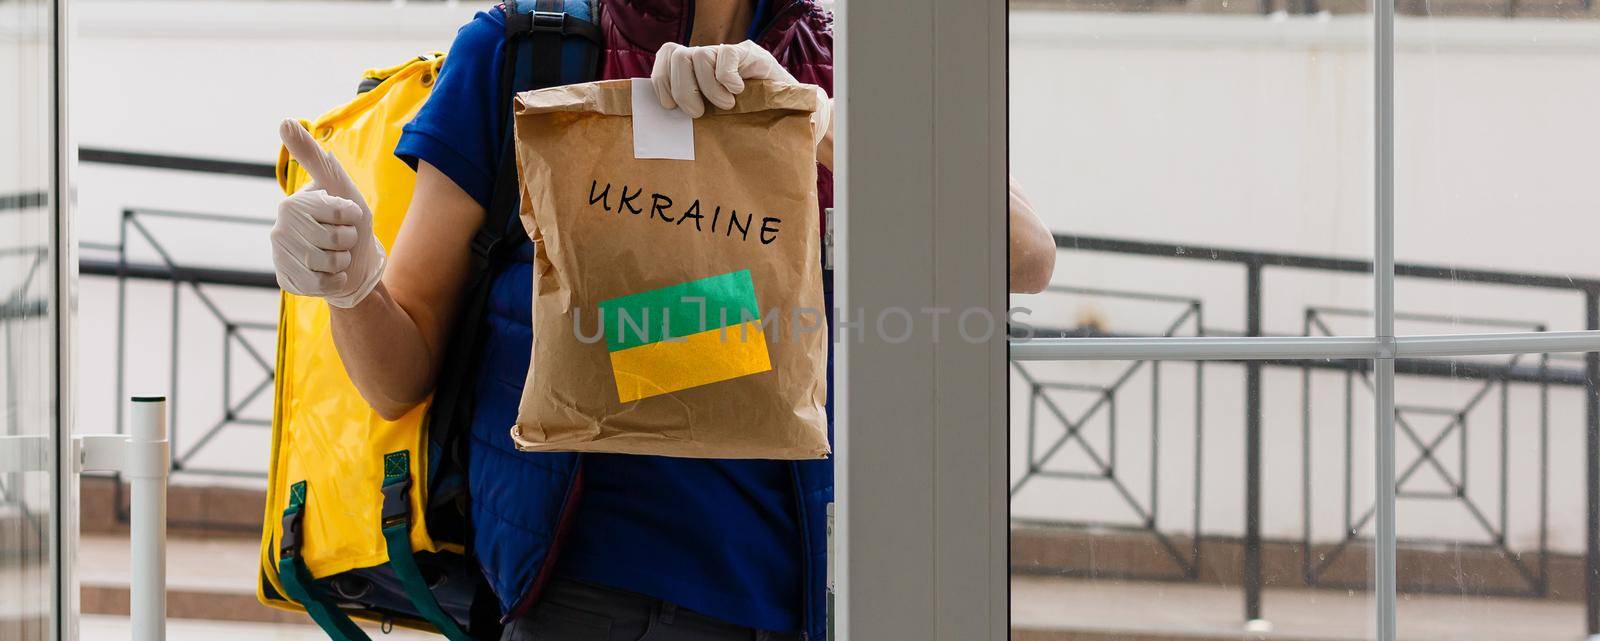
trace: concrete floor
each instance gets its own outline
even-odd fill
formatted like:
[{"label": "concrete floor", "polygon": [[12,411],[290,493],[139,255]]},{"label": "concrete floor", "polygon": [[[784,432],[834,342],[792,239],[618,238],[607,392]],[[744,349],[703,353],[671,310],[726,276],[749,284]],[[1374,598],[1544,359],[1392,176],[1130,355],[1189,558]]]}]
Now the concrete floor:
[{"label": "concrete floor", "polygon": [[[167,637],[168,641],[214,641],[224,639],[231,641],[326,641],[328,637],[319,629],[311,625],[271,624],[201,620],[172,619],[168,621]],[[128,618],[102,615],[83,615],[80,621],[80,640],[85,641],[126,641],[131,638],[131,627]],[[441,640],[440,636],[397,628],[385,636],[374,626],[363,626],[372,638],[397,641]]]},{"label": "concrete floor", "polygon": [[[1243,631],[1241,591],[1236,587],[1179,583],[1102,581],[1022,576],[1012,578],[1011,615],[1015,638],[1114,641],[1257,639],[1308,641],[1363,641],[1371,639],[1372,603],[1367,593],[1331,590],[1269,590],[1264,597],[1264,611],[1273,628],[1269,634],[1248,634]],[[1398,611],[1401,641],[1582,641],[1583,607],[1580,602],[1433,595],[1403,597]],[[174,540],[169,547],[169,579],[173,588],[222,595],[237,595],[248,607],[255,607],[252,594],[258,542],[247,540]],[[173,641],[227,638],[248,641],[318,640],[325,638],[316,628],[296,618],[287,624],[173,618],[169,627]],[[80,577],[85,587],[127,585],[127,540],[114,537],[84,537],[78,558]],[[82,639],[129,639],[127,617],[87,614],[81,620]],[[396,629],[394,639],[438,638]]]},{"label": "concrete floor", "polygon": [[[1248,634],[1243,631],[1242,594],[1237,587],[1168,583],[1100,581],[1034,577],[1012,578],[1012,622],[1013,630],[1073,632],[1072,639],[1274,639],[1314,641],[1356,641],[1372,639],[1373,606],[1369,594],[1331,590],[1268,590],[1263,597],[1263,612],[1272,625],[1270,634]],[[1402,597],[1398,611],[1398,637],[1403,641],[1576,641],[1584,639],[1582,603],[1432,595]]]},{"label": "concrete floor", "polygon": [[[167,548],[168,588],[200,591],[254,593],[259,560],[260,542],[254,539],[199,539],[174,537],[169,539]],[[130,550],[127,538],[99,535],[80,537],[77,573],[81,584],[86,587],[107,586],[127,586],[130,574]]]},{"label": "concrete floor", "polygon": [[[171,588],[228,592],[235,591],[253,593],[260,549],[260,541],[249,539],[219,539],[205,540],[175,537],[169,540],[167,549],[168,583]],[[83,586],[127,585],[130,569],[130,551],[127,538],[108,536],[84,536],[80,538],[77,570],[80,582]]]}]

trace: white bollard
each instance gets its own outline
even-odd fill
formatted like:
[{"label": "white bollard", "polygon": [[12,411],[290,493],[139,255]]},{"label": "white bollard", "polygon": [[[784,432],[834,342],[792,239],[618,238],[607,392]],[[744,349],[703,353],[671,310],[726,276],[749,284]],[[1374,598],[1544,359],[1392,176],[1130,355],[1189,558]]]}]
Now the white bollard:
[{"label": "white bollard", "polygon": [[132,400],[130,437],[127,443],[124,471],[131,488],[130,521],[131,547],[130,608],[133,641],[164,641],[166,610],[166,559],[167,481],[170,453],[167,431],[167,402],[165,396],[134,396]]}]

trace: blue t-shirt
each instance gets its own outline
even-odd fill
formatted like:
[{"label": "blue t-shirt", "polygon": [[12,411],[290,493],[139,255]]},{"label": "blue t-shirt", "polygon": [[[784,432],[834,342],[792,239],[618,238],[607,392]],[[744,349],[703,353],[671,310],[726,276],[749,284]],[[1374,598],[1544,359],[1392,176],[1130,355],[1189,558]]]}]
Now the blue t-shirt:
[{"label": "blue t-shirt", "polygon": [[[762,630],[797,631],[802,627],[803,581],[803,546],[796,513],[799,507],[791,463],[782,461],[685,459],[647,456],[595,454],[584,456],[584,490],[555,570],[555,574],[653,596],[718,619]],[[478,13],[458,34],[431,97],[413,121],[406,126],[395,153],[414,167],[419,159],[434,166],[480,203],[488,208],[509,98],[501,95],[499,70],[503,47],[503,13],[496,10]],[[521,324],[531,321],[531,265],[521,261],[508,268],[526,290],[515,310]],[[517,397],[509,394],[503,401],[513,414]],[[510,439],[503,427],[488,438]],[[516,479],[491,479],[480,483],[515,483]],[[514,371],[497,378],[523,379]],[[474,488],[480,497],[491,488]]]}]

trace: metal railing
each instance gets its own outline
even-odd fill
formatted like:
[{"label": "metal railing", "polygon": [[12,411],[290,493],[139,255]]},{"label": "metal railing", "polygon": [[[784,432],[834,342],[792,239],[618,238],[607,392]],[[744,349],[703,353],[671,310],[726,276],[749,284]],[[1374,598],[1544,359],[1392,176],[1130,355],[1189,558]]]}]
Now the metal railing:
[{"label": "metal railing", "polygon": [[[1550,590],[1549,507],[1549,466],[1550,390],[1552,386],[1584,387],[1587,383],[1580,368],[1552,369],[1553,360],[1576,360],[1565,354],[1537,354],[1536,365],[1525,365],[1528,354],[1512,354],[1504,364],[1463,366],[1457,362],[1450,372],[1432,372],[1426,375],[1478,382],[1477,388],[1465,401],[1456,406],[1397,404],[1395,428],[1416,450],[1416,456],[1403,463],[1397,477],[1396,499],[1455,503],[1463,508],[1487,538],[1480,542],[1446,541],[1454,547],[1489,551],[1503,561],[1522,583],[1514,588],[1474,588],[1475,595],[1546,596]],[[1311,367],[1302,367],[1303,504],[1302,569],[1307,584],[1328,587],[1353,587],[1347,582],[1324,580],[1323,576],[1360,538],[1359,533],[1371,522],[1375,512],[1370,507],[1357,515],[1354,506],[1355,482],[1352,474],[1354,413],[1350,411],[1357,381],[1370,392],[1372,384],[1363,361],[1356,361],[1343,373],[1343,537],[1334,545],[1315,552],[1311,522]],[[1509,461],[1511,388],[1513,382],[1533,386],[1538,390],[1536,546],[1532,568],[1509,544],[1511,494]],[[1498,391],[1497,425],[1496,515],[1493,519],[1467,489],[1471,469],[1468,438],[1469,414]],[[1547,324],[1513,319],[1468,317],[1397,311],[1396,320],[1444,323],[1503,331],[1546,332]],[[1369,311],[1331,307],[1309,307],[1305,313],[1304,335],[1335,335],[1324,320],[1331,316],[1370,318]],[[1442,490],[1408,489],[1407,485],[1426,465],[1446,487]],[[1460,593],[1461,585],[1412,581],[1401,586],[1412,592]],[[1414,418],[1427,415],[1447,417],[1444,426],[1425,439]],[[1455,473],[1439,458],[1439,448],[1454,435],[1456,446]],[[1440,543],[1430,539],[1399,537],[1398,545],[1428,545]]]},{"label": "metal railing", "polygon": [[[276,291],[276,278],[269,272],[190,267],[178,262],[162,240],[143,222],[152,219],[215,223],[252,228],[260,234],[273,223],[270,219],[153,210],[127,209],[122,212],[118,243],[113,247],[118,256],[111,274],[117,279],[117,337],[115,398],[122,398],[126,391],[122,374],[127,362],[128,297],[127,290],[129,278],[149,278],[169,282],[170,326],[169,330],[168,389],[178,390],[184,361],[181,354],[182,336],[183,294],[186,290],[224,331],[220,350],[222,386],[218,419],[206,427],[196,441],[181,449],[175,448],[171,460],[174,473],[186,471],[210,475],[264,477],[264,474],[195,466],[192,461],[223,429],[233,426],[270,427],[270,417],[252,417],[244,414],[245,407],[274,386],[274,355],[263,352],[242,337],[249,332],[276,333],[276,322],[235,318],[211,294],[210,287],[244,287]],[[234,353],[256,365],[259,372],[244,394],[235,399],[233,391]],[[128,260],[130,230],[159,256],[159,265],[133,265]],[[180,396],[175,395],[168,404],[171,435],[176,444]],[[104,274],[106,266],[87,263],[80,266],[82,273]],[[122,433],[123,419],[119,413],[116,422],[117,433]]]},{"label": "metal railing", "polygon": [[[243,341],[244,333],[274,331],[275,322],[238,318],[209,292],[222,287],[274,292],[276,280],[269,272],[189,265],[173,258],[169,243],[144,223],[157,218],[172,222],[218,223],[262,228],[266,219],[128,208],[122,213],[119,242],[89,248],[116,253],[115,259],[84,259],[80,269],[85,278],[113,278],[119,282],[119,328],[125,327],[126,285],[133,280],[168,284],[174,346],[169,362],[174,404],[169,415],[174,441],[173,471],[242,473],[193,467],[187,463],[219,434],[231,429],[258,429],[267,419],[242,415],[242,408],[271,387],[273,358]],[[1236,266],[1244,282],[1244,329],[1234,333],[1207,326],[1205,304],[1199,298],[1079,287],[1054,287],[1058,294],[1134,299],[1173,306],[1165,328],[1151,335],[1262,336],[1263,273],[1270,270],[1357,274],[1371,273],[1371,264],[1361,260],[1061,234],[1055,240],[1060,251],[1104,253],[1155,260],[1202,261]],[[1133,519],[1123,523],[1086,522],[1075,525],[1122,528],[1154,535],[1173,572],[1141,578],[1193,580],[1200,573],[1202,545],[1209,539],[1201,527],[1204,426],[1205,366],[1197,362],[1193,366],[1195,403],[1191,437],[1194,444],[1193,517],[1174,531],[1158,518],[1159,487],[1163,481],[1159,439],[1174,432],[1151,425],[1151,451],[1142,481],[1150,483],[1150,493],[1135,492],[1129,480],[1135,469],[1114,464],[1117,454],[1093,450],[1094,469],[1064,476],[1110,484]],[[1258,360],[1224,363],[1244,370],[1244,520],[1240,574],[1247,620],[1260,618],[1262,588],[1262,375],[1265,370],[1299,371],[1304,386],[1321,371],[1344,379],[1348,400],[1370,369],[1365,359],[1333,359],[1320,361]],[[1585,390],[1586,459],[1591,468],[1600,452],[1600,406],[1593,382],[1600,377],[1600,362],[1590,353],[1581,368],[1553,366],[1550,355],[1501,365],[1468,360],[1396,358],[1396,371],[1403,376],[1480,381],[1482,385],[1471,406],[1495,397],[1504,405],[1511,385],[1533,385],[1541,389],[1540,456],[1548,459],[1549,387],[1579,388]],[[1109,385],[1053,380],[1034,371],[1031,363],[1013,362],[1029,393],[1029,467],[1011,489],[1014,496],[1038,479],[1060,476],[1045,463],[1064,447],[1086,445],[1080,429],[1090,414],[1070,415],[1046,395],[1053,390],[1092,395],[1091,412],[1115,415],[1119,396],[1139,374],[1148,374],[1152,406],[1161,403],[1163,373],[1178,365],[1134,360]],[[260,375],[243,395],[217,398],[218,418],[200,427],[200,438],[178,451],[176,435],[187,430],[177,414],[177,370],[183,361],[177,347],[180,292],[190,295],[224,331],[223,349],[214,353],[229,373],[236,358],[253,364]],[[1586,310],[1585,327],[1600,330],[1600,280],[1429,265],[1397,264],[1396,277],[1565,291],[1581,297]],[[1473,504],[1491,548],[1515,564],[1526,582],[1519,594],[1545,594],[1548,590],[1548,469],[1541,466],[1538,550],[1530,562],[1507,545],[1504,499],[1496,516]],[[267,179],[273,176],[272,165],[87,149],[83,162]],[[1468,428],[1460,419],[1469,409],[1406,408],[1456,417],[1449,434],[1424,434],[1408,425],[1403,436],[1419,444],[1422,454],[1402,471],[1402,478],[1439,463],[1439,442]],[[1326,557],[1314,557],[1309,518],[1303,532],[1302,571],[1308,585],[1338,585],[1323,576]],[[1313,306],[1305,310],[1304,335],[1329,334],[1325,319],[1366,311]],[[1362,517],[1347,498],[1347,527],[1337,546],[1320,551],[1337,555],[1360,543]],[[1033,425],[1043,415],[1073,427],[1049,442],[1035,444]],[[1588,576],[1600,574],[1596,520],[1590,518],[1586,532]],[[127,244],[134,239],[151,247],[159,261],[132,262]],[[129,337],[119,330],[117,399],[124,390],[121,357]],[[1593,516],[1600,495],[1592,481],[1584,490]],[[1434,499],[1465,503],[1465,488]],[[1312,507],[1309,480],[1302,489],[1307,515]],[[1596,589],[1586,590],[1589,609],[1596,612]],[[1093,331],[1060,329],[1057,335],[1094,335]],[[1495,321],[1450,317],[1450,322]],[[1515,328],[1541,332],[1543,325]],[[1303,415],[1310,416],[1309,392]],[[1400,315],[1427,321],[1427,315]],[[1505,486],[1503,466],[1497,487]],[[1346,447],[1346,462],[1355,455]]]},{"label": "metal railing", "polygon": [[[115,280],[115,374],[110,399],[126,398],[128,377],[150,374],[129,371],[130,285],[136,282],[165,285],[168,320],[165,365],[169,398],[165,408],[171,446],[170,467],[173,476],[190,475],[265,480],[265,466],[255,469],[206,465],[199,460],[214,449],[216,438],[232,430],[270,428],[270,416],[249,414],[248,406],[272,392],[275,373],[275,355],[254,345],[246,337],[264,335],[269,346],[277,329],[276,316],[246,317],[219,295],[243,290],[277,298],[277,282],[272,272],[189,263],[179,259],[184,244],[212,236],[193,234],[195,225],[222,225],[264,235],[272,219],[131,207],[121,210],[115,243],[81,243],[85,253],[99,255],[79,259],[80,273],[84,278],[109,278]],[[273,180],[275,169],[271,164],[87,148],[79,151],[83,163]],[[187,394],[183,388],[184,371],[197,366],[219,368],[221,394]],[[256,531],[257,526],[203,516],[191,518],[174,515],[169,521],[173,527],[204,531]],[[201,321],[221,328],[221,342],[214,348],[195,344],[185,320],[187,310],[199,308]],[[110,495],[111,513],[122,524],[130,521],[126,488],[118,481]],[[184,409],[214,403],[215,411],[210,418],[198,419]],[[119,411],[115,419],[115,433],[124,433],[124,419]],[[235,362],[246,367],[245,380],[238,380]],[[132,259],[134,252],[155,256],[155,261]],[[195,358],[214,359],[211,365],[196,363]],[[152,365],[160,360],[144,359]]]},{"label": "metal railing", "polygon": [[[1109,484],[1134,518],[1132,522],[1058,522],[1054,524],[1150,534],[1157,543],[1163,556],[1174,565],[1172,573],[1153,574],[1136,571],[1115,572],[1114,577],[1131,579],[1198,578],[1200,570],[1202,530],[1204,420],[1202,413],[1205,363],[1197,361],[1189,364],[1136,361],[1121,367],[1109,384],[1048,380],[1032,364],[1013,360],[1010,367],[1027,386],[1028,408],[1025,418],[1026,470],[1011,486],[1008,493],[1014,498],[1035,479],[1057,479],[1087,481]],[[1173,537],[1173,530],[1162,527],[1158,511],[1162,476],[1160,415],[1162,367],[1188,366],[1194,369],[1192,515],[1185,545]],[[1125,479],[1129,469],[1118,463],[1118,435],[1122,427],[1117,410],[1120,395],[1140,372],[1148,372],[1151,409],[1149,422],[1148,493],[1137,497]],[[1049,287],[1047,293],[1149,302],[1176,309],[1160,336],[1169,337],[1186,330],[1193,336],[1206,335],[1202,301],[1197,298],[1117,290],[1058,285]],[[1048,466],[1070,444],[1089,459],[1091,469],[1057,470]],[[1073,416],[1051,397],[1051,391],[1090,395],[1095,400]],[[1102,414],[1106,420],[1106,443],[1103,454],[1084,434],[1085,425]],[[1041,448],[1039,422],[1041,412],[1062,423],[1065,429]],[[1073,331],[1043,329],[1042,333],[1057,336],[1089,335],[1097,332],[1092,329]]]},{"label": "metal railing", "polygon": [[[1482,531],[1478,540],[1401,539],[1401,543],[1439,544],[1494,553],[1521,582],[1509,587],[1411,582],[1405,589],[1416,592],[1470,592],[1484,596],[1543,596],[1549,594],[1549,476],[1550,388],[1565,387],[1584,391],[1585,464],[1590,473],[1584,492],[1592,513],[1585,530],[1585,597],[1591,635],[1596,632],[1593,614],[1600,605],[1592,581],[1597,571],[1597,529],[1593,510],[1598,497],[1594,471],[1600,448],[1600,413],[1594,383],[1600,373],[1595,353],[1571,360],[1572,367],[1551,366],[1560,355],[1512,356],[1504,363],[1442,358],[1396,358],[1398,376],[1473,381],[1479,387],[1457,407],[1397,406],[1396,431],[1417,449],[1415,457],[1399,466],[1400,499],[1454,502],[1467,512]],[[1323,360],[1242,360],[1230,362],[1244,370],[1244,518],[1239,569],[1247,620],[1262,619],[1263,561],[1262,506],[1262,374],[1265,369],[1300,370],[1302,402],[1302,525],[1298,551],[1305,585],[1365,589],[1365,583],[1328,579],[1323,573],[1351,548],[1366,540],[1361,534],[1372,518],[1372,509],[1358,509],[1350,497],[1355,493],[1350,467],[1356,455],[1350,445],[1353,422],[1350,401],[1372,367],[1365,358],[1331,358]],[[1268,270],[1368,274],[1373,266],[1361,260],[1060,234],[1056,239],[1059,250],[1237,265],[1245,282],[1244,332],[1225,332],[1199,324],[1194,336],[1263,336],[1263,273]],[[1344,380],[1344,529],[1333,545],[1317,545],[1312,535],[1311,379],[1317,371],[1333,371]],[[1531,385],[1539,391],[1538,424],[1526,432],[1538,439],[1536,545],[1531,555],[1511,549],[1507,541],[1509,500],[1506,443],[1512,428],[1508,410],[1513,385]],[[1600,329],[1600,279],[1399,263],[1396,278],[1535,288],[1570,292],[1583,303],[1585,328]],[[1466,448],[1467,415],[1491,397],[1500,402],[1497,437],[1500,447],[1493,489],[1499,499],[1494,517],[1468,493],[1464,467],[1452,474],[1441,462],[1441,444],[1454,436],[1458,468],[1469,459]],[[1049,388],[1089,387],[1070,381],[1042,381],[1026,371],[1049,358],[1029,357],[1033,360],[1012,362],[1029,388],[1030,407],[1022,429],[1029,440],[1028,469],[1013,486],[1013,494],[1044,472],[1045,462],[1059,444],[1071,440],[1086,444],[1078,435],[1081,420],[1049,410],[1067,429],[1042,459],[1035,456],[1039,398]],[[1175,562],[1178,578],[1192,579],[1202,545],[1193,539],[1186,559],[1177,554],[1152,515],[1133,527],[1157,537],[1157,547]],[[1476,325],[1518,331],[1545,331],[1545,324],[1401,312],[1397,319]],[[1304,309],[1303,336],[1330,336],[1327,317],[1370,314],[1366,311],[1314,306]],[[1446,488],[1441,491],[1408,490],[1406,484],[1425,469],[1438,474]],[[1076,477],[1117,485],[1129,469],[1109,463],[1102,469]],[[1202,393],[1195,391],[1196,485],[1205,459],[1200,453]],[[1106,398],[1095,406],[1112,407],[1128,380],[1125,376],[1095,390]],[[1445,427],[1425,435],[1412,421],[1423,415],[1442,415]],[[1157,484],[1158,431],[1151,427],[1151,484]],[[1100,290],[1098,297],[1154,299],[1150,293]],[[1124,355],[1129,371],[1158,363]],[[1195,539],[1210,539],[1199,528],[1199,491],[1196,487]],[[1054,329],[1061,336],[1091,336],[1093,331]],[[1127,523],[1090,522],[1067,525],[1128,527]],[[1201,301],[1188,301],[1196,318],[1203,312]],[[1120,428],[1112,421],[1110,439]],[[1152,406],[1163,402],[1152,393]]]}]

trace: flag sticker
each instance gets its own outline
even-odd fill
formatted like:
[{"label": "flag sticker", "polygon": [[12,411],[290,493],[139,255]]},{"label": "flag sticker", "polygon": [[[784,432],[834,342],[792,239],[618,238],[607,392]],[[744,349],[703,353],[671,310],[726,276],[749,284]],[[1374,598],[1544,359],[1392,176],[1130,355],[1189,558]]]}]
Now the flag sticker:
[{"label": "flag sticker", "polygon": [[620,402],[627,402],[772,370],[750,271],[742,270],[607,300],[598,305]]}]

